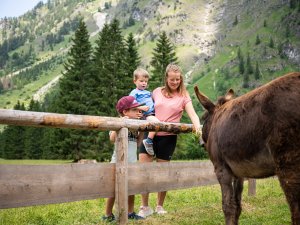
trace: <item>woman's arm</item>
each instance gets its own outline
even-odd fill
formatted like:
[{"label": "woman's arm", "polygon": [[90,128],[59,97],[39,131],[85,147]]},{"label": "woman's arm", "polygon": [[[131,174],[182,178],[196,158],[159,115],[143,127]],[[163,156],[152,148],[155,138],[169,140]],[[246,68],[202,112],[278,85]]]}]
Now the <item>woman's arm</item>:
[{"label": "woman's arm", "polygon": [[197,133],[201,134],[202,133],[201,131],[201,127],[199,118],[195,111],[191,101],[189,102],[185,105],[185,110],[187,113],[193,124],[195,128],[196,132]]}]

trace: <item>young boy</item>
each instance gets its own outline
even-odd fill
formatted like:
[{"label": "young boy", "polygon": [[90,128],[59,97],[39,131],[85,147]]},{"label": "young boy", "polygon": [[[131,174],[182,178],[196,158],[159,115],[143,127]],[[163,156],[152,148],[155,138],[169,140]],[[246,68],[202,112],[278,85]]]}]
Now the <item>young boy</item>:
[{"label": "young boy", "polygon": [[[153,101],[151,92],[145,89],[148,87],[149,75],[147,71],[141,68],[139,68],[134,71],[133,76],[133,81],[136,86],[136,89],[132,90],[130,94],[128,95],[133,96],[134,96],[138,103],[145,104],[145,110],[143,114],[145,119],[151,122],[159,122],[159,120],[153,115],[155,115],[154,110],[154,103]],[[143,139],[143,143],[148,154],[152,156],[154,155],[153,144],[153,139],[155,135],[155,132],[149,132],[148,135],[147,139]]]},{"label": "young boy", "polygon": [[[117,103],[116,108],[121,117],[125,118],[134,119],[139,119],[142,117],[142,113],[141,104],[138,103],[133,96],[123,96]],[[133,163],[137,162],[137,137],[138,133],[136,132],[128,131],[128,162]],[[105,216],[101,217],[105,221],[111,222],[115,220],[115,216],[112,212],[114,204],[115,198],[113,197],[107,199],[106,203],[106,207]],[[132,219],[136,220],[145,219],[142,217],[137,215],[134,211],[134,195],[130,195],[128,198],[128,219]],[[110,141],[115,143],[116,135],[116,131],[110,131]],[[112,156],[111,163],[116,163],[116,150],[115,148]]]}]

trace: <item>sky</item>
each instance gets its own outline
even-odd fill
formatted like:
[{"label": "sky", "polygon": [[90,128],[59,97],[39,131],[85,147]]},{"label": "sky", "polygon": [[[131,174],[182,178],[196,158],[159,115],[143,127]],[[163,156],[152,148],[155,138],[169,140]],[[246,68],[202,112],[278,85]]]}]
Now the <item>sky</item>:
[{"label": "sky", "polygon": [[[33,9],[33,7],[37,5],[37,3],[41,1],[42,0],[0,0],[0,18],[9,17],[17,17],[24,14],[25,13],[29,10]],[[42,1],[45,2],[45,1],[46,0]]]}]

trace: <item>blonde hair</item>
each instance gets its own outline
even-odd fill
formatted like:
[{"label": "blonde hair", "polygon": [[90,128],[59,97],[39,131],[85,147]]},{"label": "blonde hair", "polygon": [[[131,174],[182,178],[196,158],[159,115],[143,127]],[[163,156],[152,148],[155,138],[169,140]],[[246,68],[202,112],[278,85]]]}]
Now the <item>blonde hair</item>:
[{"label": "blonde hair", "polygon": [[141,68],[137,68],[133,73],[133,79],[136,80],[141,76],[145,78],[148,78],[149,80],[149,74],[146,70]]},{"label": "blonde hair", "polygon": [[182,96],[186,96],[187,94],[187,92],[184,83],[182,72],[181,68],[176,64],[172,63],[170,63],[166,68],[165,75],[164,84],[165,82],[165,87],[163,89],[167,97],[171,97],[172,95],[172,93],[170,87],[169,87],[167,82],[168,74],[171,71],[178,73],[180,73],[180,77],[181,81],[179,86],[177,90],[180,95]]}]

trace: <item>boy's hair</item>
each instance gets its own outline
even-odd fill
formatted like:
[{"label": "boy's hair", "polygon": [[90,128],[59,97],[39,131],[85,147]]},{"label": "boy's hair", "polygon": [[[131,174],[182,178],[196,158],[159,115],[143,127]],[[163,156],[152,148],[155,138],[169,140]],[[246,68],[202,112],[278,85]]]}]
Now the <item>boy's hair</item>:
[{"label": "boy's hair", "polygon": [[133,75],[133,79],[136,80],[137,80],[139,76],[141,76],[145,78],[148,78],[149,80],[149,73],[145,70],[141,68],[137,68],[134,72]]},{"label": "boy's hair", "polygon": [[165,86],[164,90],[165,90],[167,95],[169,96],[173,95],[171,94],[171,90],[167,83],[168,73],[171,71],[180,73],[181,82],[179,88],[178,86],[178,90],[179,94],[183,96],[187,94],[186,87],[185,89],[184,81],[181,68],[176,64],[175,63],[171,63],[166,67],[165,76]]}]

